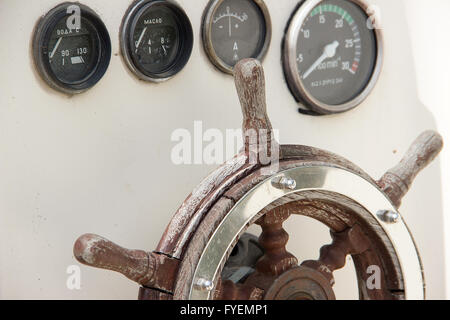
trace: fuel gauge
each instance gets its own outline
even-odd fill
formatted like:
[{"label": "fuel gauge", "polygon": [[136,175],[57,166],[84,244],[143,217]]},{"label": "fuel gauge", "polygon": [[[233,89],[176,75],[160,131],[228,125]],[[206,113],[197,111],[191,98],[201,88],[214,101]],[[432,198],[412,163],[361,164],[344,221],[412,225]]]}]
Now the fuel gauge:
[{"label": "fuel gauge", "polygon": [[34,61],[39,73],[48,84],[55,89],[69,94],[80,93],[92,87],[102,78],[109,64],[111,53],[111,45],[109,35],[105,26],[98,16],[89,8],[78,3],[63,3],[53,9],[41,19],[35,31],[33,46]]},{"label": "fuel gauge", "polygon": [[240,60],[246,58],[255,58],[261,60],[264,56],[269,46],[271,37],[271,25],[270,18],[267,7],[262,0],[211,0],[206,8],[203,19],[203,44],[206,52],[212,63],[223,72],[232,74],[234,65]]}]

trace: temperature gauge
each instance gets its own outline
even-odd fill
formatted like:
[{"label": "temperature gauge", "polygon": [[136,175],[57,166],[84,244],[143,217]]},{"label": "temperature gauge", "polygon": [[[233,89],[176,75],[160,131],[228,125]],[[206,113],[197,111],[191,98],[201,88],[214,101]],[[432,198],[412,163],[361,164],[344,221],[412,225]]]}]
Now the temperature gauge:
[{"label": "temperature gauge", "polygon": [[211,0],[208,5],[205,11],[203,21],[203,42],[206,53],[214,65],[222,71],[231,74],[234,66],[239,60],[246,58],[254,58],[262,60],[269,46],[271,37],[271,25],[269,13],[267,8],[262,0]]},{"label": "temperature gauge", "polygon": [[41,19],[35,31],[33,47],[34,60],[40,75],[51,87],[68,94],[80,93],[94,86],[102,77],[106,71],[110,61],[111,53],[111,45],[108,32],[104,24],[94,12],[86,6],[76,3],[65,3],[56,7]]},{"label": "temperature gauge", "polygon": [[189,19],[181,7],[172,1],[164,0],[140,0],[133,3],[128,10],[122,23],[121,36],[121,44],[122,54],[128,66],[140,79],[148,81],[159,82],[169,79],[181,70],[187,63],[191,54],[193,43],[193,32]]}]

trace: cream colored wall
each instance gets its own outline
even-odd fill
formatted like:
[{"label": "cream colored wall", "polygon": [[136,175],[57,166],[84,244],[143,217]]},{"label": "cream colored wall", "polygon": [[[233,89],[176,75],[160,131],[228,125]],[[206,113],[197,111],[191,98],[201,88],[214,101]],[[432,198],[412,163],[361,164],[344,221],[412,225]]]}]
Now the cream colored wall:
[{"label": "cream colored wall", "polygon": [[[177,128],[193,129],[194,120],[202,120],[204,128],[240,128],[241,117],[232,79],[213,68],[202,51],[200,39],[201,14],[208,0],[178,0],[191,19],[195,34],[194,52],[185,69],[172,80],[161,84],[142,83],[129,73],[120,56],[118,34],[122,16],[131,1],[115,0],[83,0],[100,15],[108,28],[112,39],[113,54],[110,66],[105,76],[96,87],[82,95],[67,97],[48,88],[35,74],[30,56],[31,35],[37,19],[60,2],[53,0],[0,0],[0,298],[56,298],[69,299],[116,298],[135,299],[138,287],[117,273],[82,267],[82,290],[68,290],[66,268],[76,263],[72,255],[72,245],[78,236],[87,232],[98,233],[128,248],[153,249],[175,210],[192,189],[214,166],[175,166],[170,162],[171,134]],[[385,66],[375,90],[359,108],[345,114],[325,117],[309,117],[300,115],[284,81],[280,60],[280,48],[286,22],[297,2],[293,0],[265,0],[271,12],[273,28],[272,44],[264,63],[267,81],[268,110],[274,127],[280,129],[280,142],[312,145],[338,153],[359,165],[375,178],[381,176],[386,169],[398,162],[410,143],[421,131],[443,126],[442,110],[450,107],[447,89],[440,100],[431,94],[436,89],[423,79],[446,81],[444,68],[425,69],[422,60],[437,61],[435,52],[442,52],[440,36],[425,50],[422,46],[429,38],[411,26],[411,19],[418,19],[437,30],[438,21],[420,13],[434,1],[434,11],[449,11],[448,1],[415,0],[411,1],[370,0],[381,7],[385,38]],[[442,184],[441,161],[435,161],[417,180],[402,207],[402,212],[416,238],[425,266],[429,298],[445,298],[443,190],[448,191],[448,184]],[[321,245],[330,240],[325,229],[296,218],[287,227],[292,235],[289,248],[302,258],[315,258]],[[348,298],[355,297],[354,276],[348,267],[338,274],[338,296]]]},{"label": "cream colored wall", "polygon": [[[450,150],[448,142],[450,138],[450,76],[450,64],[448,60],[450,49],[449,33],[450,27],[450,21],[445,13],[450,11],[450,2],[446,0],[435,0],[427,1],[417,0],[403,1],[408,4],[407,11],[409,31],[412,43],[414,61],[417,74],[418,98],[426,105],[436,120],[437,128],[448,144],[441,154],[442,172],[442,187],[444,215],[445,243],[446,268],[447,272],[446,287],[447,299],[450,298],[450,279],[449,275],[450,253],[450,221],[449,213],[450,209]],[[441,252],[435,252],[439,256]]]}]

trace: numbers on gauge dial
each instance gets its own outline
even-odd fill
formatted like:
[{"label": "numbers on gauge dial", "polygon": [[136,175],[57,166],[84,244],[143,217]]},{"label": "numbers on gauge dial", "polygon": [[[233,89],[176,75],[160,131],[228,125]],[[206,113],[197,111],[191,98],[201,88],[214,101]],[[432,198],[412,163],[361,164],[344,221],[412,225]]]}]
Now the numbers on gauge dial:
[{"label": "numbers on gauge dial", "polygon": [[[226,6],[226,12],[221,12],[216,15],[213,20],[213,25],[220,30],[225,30],[229,38],[232,38],[234,31],[240,27],[244,23],[248,20],[248,16],[246,12],[239,13],[231,11],[230,6]],[[233,60],[237,62],[239,59],[239,47],[237,41],[234,41],[232,50],[233,52]]]},{"label": "numbers on gauge dial", "polygon": [[371,75],[376,58],[376,46],[374,32],[366,27],[366,17],[364,11],[349,1],[327,0],[313,9],[304,20],[299,31],[296,47],[296,54],[297,70],[305,90],[321,102],[331,105],[340,105],[353,99],[364,89]]},{"label": "numbers on gauge dial", "polygon": [[235,64],[241,59],[262,57],[268,37],[267,20],[263,10],[263,4],[259,4],[253,0],[224,0],[219,2],[213,1],[209,3],[214,6],[205,20],[209,22],[204,27],[204,34],[207,47],[207,51],[212,61],[228,71],[232,71]]},{"label": "numbers on gauge dial", "polygon": [[65,25],[65,19],[62,19],[52,32],[48,45],[48,60],[51,68],[60,81],[67,83],[76,83],[83,80],[95,70],[95,65],[97,61],[98,53],[94,53],[98,50],[98,44],[95,43],[94,39],[96,31],[87,21],[83,21],[82,29],[67,29]]},{"label": "numbers on gauge dial", "polygon": [[55,45],[49,55],[49,61],[51,65],[54,61],[54,58],[61,58],[60,64],[65,67],[66,63],[66,59],[69,63],[74,65],[79,64],[86,64],[85,58],[87,54],[91,51],[86,47],[76,47],[71,49],[67,49],[67,48],[63,42],[64,36],[60,36]]},{"label": "numbers on gauge dial", "polygon": [[[302,64],[305,60],[305,56],[303,52],[299,52],[297,56],[297,60],[299,67],[299,71],[301,75],[302,79],[306,79],[312,73],[316,71],[325,70],[341,67],[342,71],[347,71],[353,75],[357,72],[361,56],[360,33],[356,24],[349,22],[348,27],[351,33],[346,32],[349,30],[341,32],[340,29],[344,29],[344,18],[339,16],[332,21],[338,39],[326,44],[321,48],[320,53],[310,66],[306,66]],[[310,29],[301,28],[300,37],[305,41],[312,38]],[[327,21],[327,17],[323,14],[319,14],[318,18],[319,24],[325,24]],[[304,22],[307,27],[310,17]],[[311,53],[313,50],[309,49],[307,53]],[[351,37],[345,38],[348,34]],[[348,49],[350,51],[344,51]]]},{"label": "numbers on gauge dial", "polygon": [[134,50],[141,62],[145,64],[156,64],[163,63],[171,55],[173,47],[173,38],[175,37],[176,31],[172,26],[162,26],[160,27],[151,27],[153,28],[146,27],[142,29],[142,31],[135,33],[135,48]]}]

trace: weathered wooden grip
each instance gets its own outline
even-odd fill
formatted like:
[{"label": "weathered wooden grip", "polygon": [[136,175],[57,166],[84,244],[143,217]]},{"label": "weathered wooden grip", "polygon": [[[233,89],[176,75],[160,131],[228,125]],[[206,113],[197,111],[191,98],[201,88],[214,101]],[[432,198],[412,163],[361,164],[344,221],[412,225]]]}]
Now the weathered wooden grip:
[{"label": "weathered wooden grip", "polygon": [[[263,145],[257,145],[258,149],[270,147],[272,140],[273,142],[272,127],[267,114],[266,105],[265,84],[264,71],[260,62],[255,59],[244,59],[235,64],[234,71],[235,84],[241,105],[243,116],[243,133],[245,138],[244,142],[246,151],[248,151],[251,144],[265,144]],[[264,141],[259,141],[262,136],[266,137]]]},{"label": "weathered wooden grip", "polygon": [[420,171],[426,167],[439,153],[443,147],[443,139],[439,133],[432,131],[426,131],[417,138],[408,150],[398,165],[387,171],[378,182],[378,185],[391,200],[397,208],[400,206],[402,199],[412,185],[414,179]]},{"label": "weathered wooden grip", "polygon": [[130,250],[123,248],[100,236],[92,234],[85,234],[75,241],[73,252],[77,260],[81,263],[94,267],[111,270],[121,273],[130,279],[140,284],[147,285],[152,282],[155,272],[155,257],[150,253],[140,250]]}]

